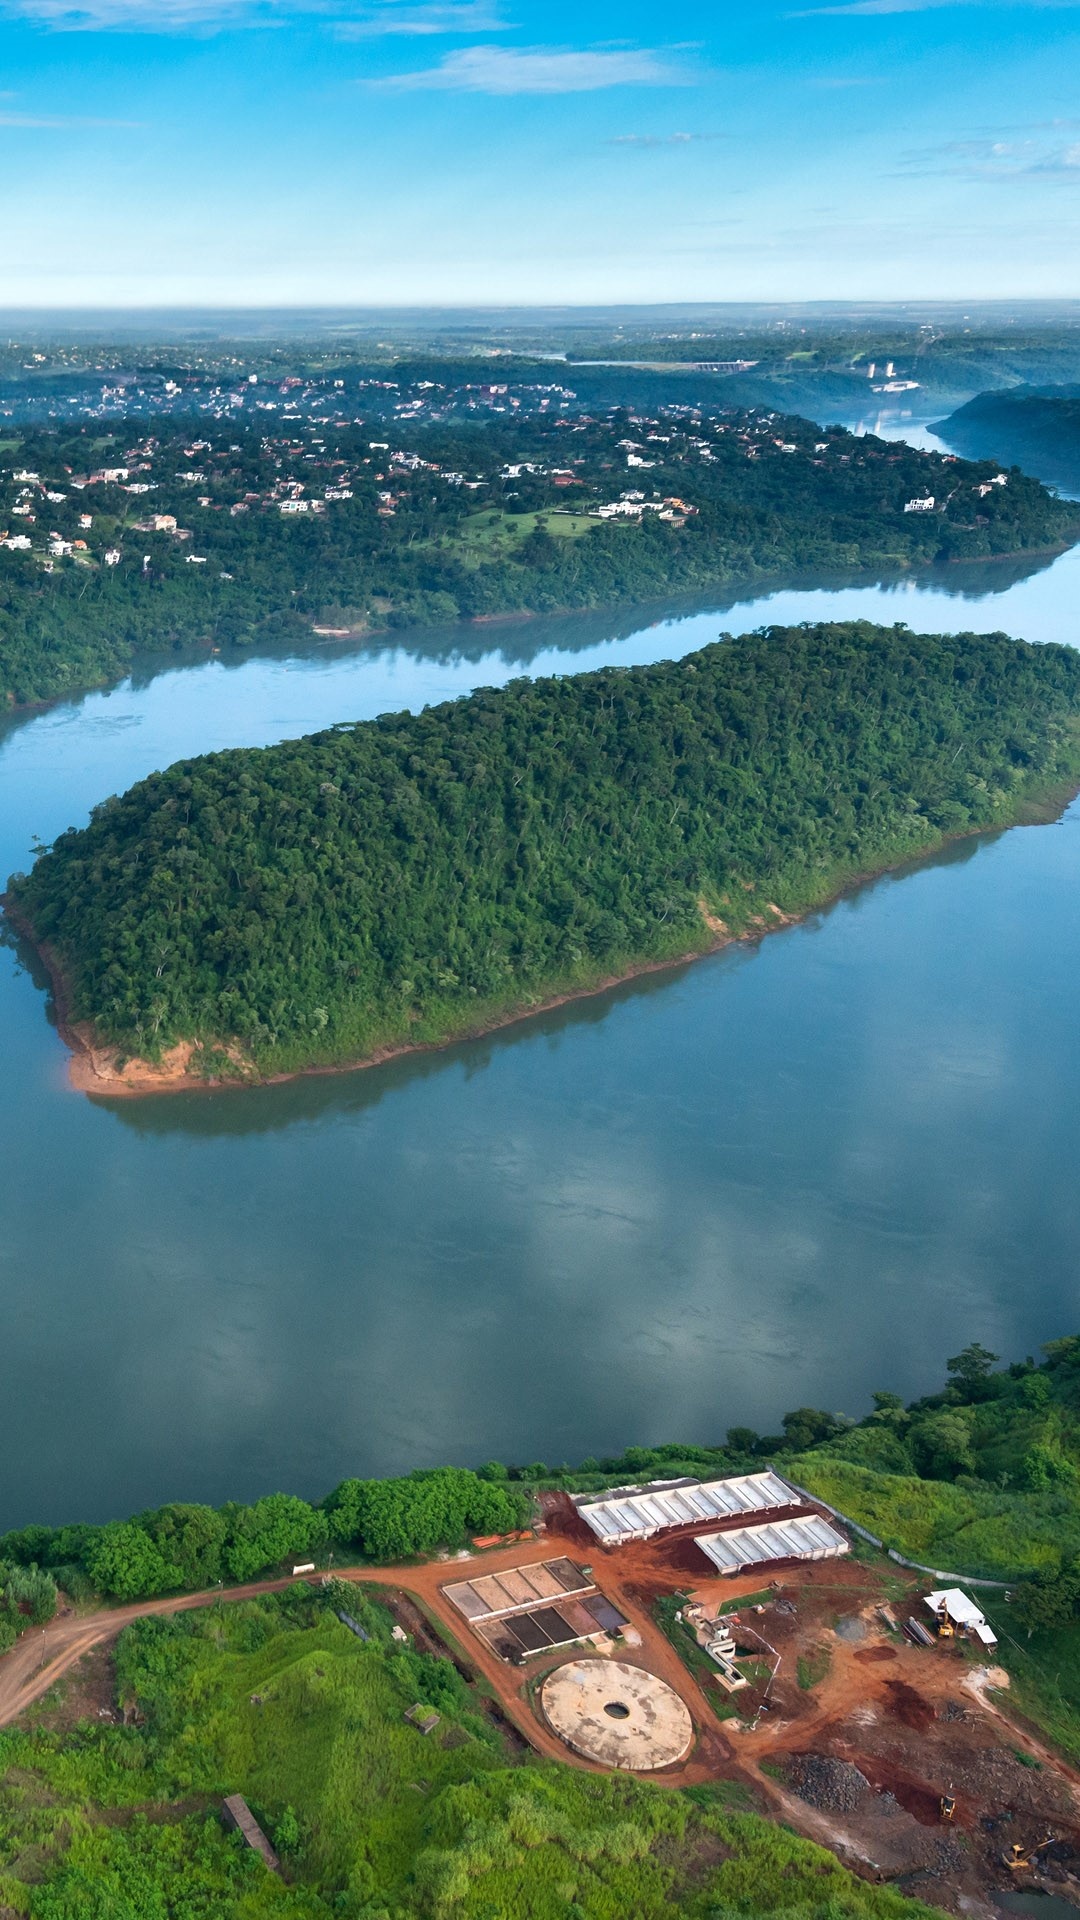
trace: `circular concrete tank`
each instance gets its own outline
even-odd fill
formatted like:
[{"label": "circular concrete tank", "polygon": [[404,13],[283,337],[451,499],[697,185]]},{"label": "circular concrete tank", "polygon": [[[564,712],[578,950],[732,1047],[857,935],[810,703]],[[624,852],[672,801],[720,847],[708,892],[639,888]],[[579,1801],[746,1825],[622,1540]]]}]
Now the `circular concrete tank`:
[{"label": "circular concrete tank", "polygon": [[659,1678],[637,1667],[600,1658],[586,1658],[568,1663],[552,1672],[543,1683],[540,1697],[545,1717],[552,1728],[577,1754],[607,1767],[642,1772],[670,1766],[685,1757],[693,1742],[694,1732],[690,1712],[675,1691]]}]

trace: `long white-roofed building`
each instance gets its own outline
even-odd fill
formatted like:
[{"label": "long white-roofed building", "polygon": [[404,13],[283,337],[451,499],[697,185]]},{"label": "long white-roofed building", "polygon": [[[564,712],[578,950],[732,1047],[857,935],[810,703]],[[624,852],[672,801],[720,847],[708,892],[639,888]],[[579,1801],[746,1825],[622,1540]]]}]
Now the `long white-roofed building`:
[{"label": "long white-roofed building", "polygon": [[711,1481],[677,1480],[621,1489],[601,1497],[581,1496],[574,1503],[581,1519],[600,1542],[610,1546],[648,1539],[669,1529],[686,1529],[804,1507],[804,1498],[771,1470]]},{"label": "long white-roofed building", "polygon": [[759,1565],[788,1560],[817,1561],[846,1554],[850,1549],[848,1539],[817,1513],[803,1513],[743,1528],[729,1529],[695,1537],[695,1543],[723,1575],[733,1575]]}]

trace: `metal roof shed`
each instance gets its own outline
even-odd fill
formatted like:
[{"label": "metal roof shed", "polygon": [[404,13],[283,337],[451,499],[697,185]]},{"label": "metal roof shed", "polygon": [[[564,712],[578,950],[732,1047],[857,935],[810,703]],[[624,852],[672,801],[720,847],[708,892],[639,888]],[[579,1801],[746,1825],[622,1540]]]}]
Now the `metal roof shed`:
[{"label": "metal roof shed", "polygon": [[791,1559],[813,1561],[839,1556],[850,1551],[847,1539],[817,1514],[807,1514],[788,1519],[707,1535],[695,1535],[695,1543],[723,1575],[731,1575],[760,1564]]},{"label": "metal roof shed", "polygon": [[953,1588],[934,1592],[926,1597],[925,1604],[940,1622],[946,1617],[955,1625],[971,1632],[988,1648],[997,1646],[997,1638],[981,1611],[961,1590]]},{"label": "metal roof shed", "polygon": [[710,1482],[682,1481],[616,1490],[606,1498],[580,1500],[575,1503],[582,1520],[602,1543],[616,1545],[626,1541],[647,1539],[668,1529],[741,1517],[802,1504],[802,1498],[781,1477],[770,1470],[758,1474],[735,1476]]}]

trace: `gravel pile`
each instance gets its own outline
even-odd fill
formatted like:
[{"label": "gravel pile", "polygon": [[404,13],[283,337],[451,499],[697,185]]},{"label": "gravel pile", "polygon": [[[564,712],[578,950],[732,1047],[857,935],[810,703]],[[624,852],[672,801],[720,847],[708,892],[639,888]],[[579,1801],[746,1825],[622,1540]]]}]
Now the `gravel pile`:
[{"label": "gravel pile", "polygon": [[816,1754],[795,1756],[788,1764],[786,1771],[787,1783],[801,1800],[820,1810],[831,1812],[856,1812],[871,1791],[866,1777],[852,1763]]}]

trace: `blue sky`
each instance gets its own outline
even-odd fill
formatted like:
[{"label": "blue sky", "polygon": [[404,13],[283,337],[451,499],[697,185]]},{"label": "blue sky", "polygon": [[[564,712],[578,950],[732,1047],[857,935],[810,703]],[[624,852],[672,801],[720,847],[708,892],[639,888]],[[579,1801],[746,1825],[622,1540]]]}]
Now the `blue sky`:
[{"label": "blue sky", "polygon": [[82,0],[0,0],[0,305],[542,303],[675,300],[1080,296],[1080,0],[840,0],[818,7],[758,0],[575,0]]}]

